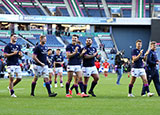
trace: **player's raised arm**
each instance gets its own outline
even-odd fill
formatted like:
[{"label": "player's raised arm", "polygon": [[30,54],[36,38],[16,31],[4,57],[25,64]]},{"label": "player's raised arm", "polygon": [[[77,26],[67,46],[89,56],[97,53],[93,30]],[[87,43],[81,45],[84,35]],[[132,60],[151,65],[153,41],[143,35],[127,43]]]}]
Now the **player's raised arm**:
[{"label": "player's raised arm", "polygon": [[17,54],[18,52],[19,51],[15,51],[12,53],[6,53],[5,51],[4,56],[5,57],[9,57]]},{"label": "player's raised arm", "polygon": [[148,60],[147,59],[147,57],[149,53],[149,51],[146,51],[145,55],[144,56],[144,61]]},{"label": "player's raised arm", "polygon": [[89,59],[97,56],[98,52],[97,52],[92,55],[85,54],[84,57],[85,59]]},{"label": "player's raised arm", "polygon": [[80,47],[76,47],[74,52],[72,53],[71,53],[68,51],[66,52],[67,58],[70,58],[74,56],[74,54],[75,56],[78,51],[78,48]]},{"label": "player's raised arm", "polygon": [[143,53],[143,48],[137,56],[133,55],[132,58],[133,61],[137,61]]}]

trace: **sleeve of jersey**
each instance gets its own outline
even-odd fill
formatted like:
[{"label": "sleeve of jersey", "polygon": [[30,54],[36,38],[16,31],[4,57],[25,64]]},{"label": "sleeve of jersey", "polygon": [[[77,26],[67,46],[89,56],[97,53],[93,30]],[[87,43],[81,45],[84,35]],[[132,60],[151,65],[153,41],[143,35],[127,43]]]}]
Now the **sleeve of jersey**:
[{"label": "sleeve of jersey", "polygon": [[5,46],[4,51],[4,53],[9,53],[9,46],[7,46],[9,45]]},{"label": "sleeve of jersey", "polygon": [[84,54],[84,57],[87,53],[88,55],[88,51],[85,47],[82,49],[86,49],[87,50]]},{"label": "sleeve of jersey", "polygon": [[154,61],[152,61],[152,55],[151,51],[148,55],[147,60],[148,64],[152,65],[156,65],[156,62]]},{"label": "sleeve of jersey", "polygon": [[19,51],[21,51],[21,46],[19,44]]},{"label": "sleeve of jersey", "polygon": [[36,55],[38,54],[38,48],[37,46],[34,50],[33,54]]},{"label": "sleeve of jersey", "polygon": [[62,56],[62,61],[64,61],[64,56]]},{"label": "sleeve of jersey", "polygon": [[66,52],[71,52],[71,50],[70,46],[67,46],[66,48]]}]

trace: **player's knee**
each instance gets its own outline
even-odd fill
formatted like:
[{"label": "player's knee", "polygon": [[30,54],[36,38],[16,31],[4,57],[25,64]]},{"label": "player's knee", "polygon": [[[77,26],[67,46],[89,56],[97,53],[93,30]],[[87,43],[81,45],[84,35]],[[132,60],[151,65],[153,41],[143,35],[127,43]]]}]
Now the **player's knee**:
[{"label": "player's knee", "polygon": [[19,83],[22,79],[23,78],[17,78],[17,80]]},{"label": "player's knee", "polygon": [[96,80],[97,82],[99,79],[99,77],[97,77]]},{"label": "player's knee", "polygon": [[71,83],[72,79],[68,79],[68,83]]},{"label": "player's knee", "polygon": [[10,77],[10,82],[13,82],[14,78],[12,77]]}]

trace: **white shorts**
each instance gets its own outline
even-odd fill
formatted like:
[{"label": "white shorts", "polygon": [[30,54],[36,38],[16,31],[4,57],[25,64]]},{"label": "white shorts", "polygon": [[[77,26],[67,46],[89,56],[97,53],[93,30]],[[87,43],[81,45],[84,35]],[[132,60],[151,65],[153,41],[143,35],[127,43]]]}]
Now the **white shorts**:
[{"label": "white shorts", "polygon": [[35,75],[39,77],[42,76],[45,78],[48,78],[49,76],[48,66],[46,65],[42,67],[43,66],[34,65],[33,67]]},{"label": "white shorts", "polygon": [[131,71],[131,75],[135,77],[139,77],[143,75],[146,75],[145,69],[143,68],[132,68]]},{"label": "white shorts", "polygon": [[15,73],[19,74],[18,75],[17,78],[22,78],[22,75],[21,72],[22,74],[21,67],[19,66],[10,65],[12,66],[8,66],[7,69],[8,74],[10,74],[12,78],[13,76],[14,78]]},{"label": "white shorts", "polygon": [[98,72],[96,66],[92,66],[94,67],[83,67],[82,69],[84,76],[85,77],[89,77],[93,74],[98,74]]},{"label": "white shorts", "polygon": [[107,73],[109,69],[108,68],[104,68],[103,72],[104,70],[104,72],[107,71]]},{"label": "white shorts", "polygon": [[68,65],[67,67],[67,71],[78,72],[80,71],[81,73],[82,70],[80,65]]},{"label": "white shorts", "polygon": [[59,67],[55,68],[55,74],[62,73],[63,73],[63,67]]},{"label": "white shorts", "polygon": [[53,75],[53,68],[48,68],[48,73],[52,73]]}]

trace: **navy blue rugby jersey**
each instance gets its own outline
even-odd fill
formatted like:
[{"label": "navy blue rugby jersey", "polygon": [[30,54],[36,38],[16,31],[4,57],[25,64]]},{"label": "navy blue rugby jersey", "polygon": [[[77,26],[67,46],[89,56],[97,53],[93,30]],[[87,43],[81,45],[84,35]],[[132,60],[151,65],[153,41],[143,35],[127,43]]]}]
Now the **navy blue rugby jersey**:
[{"label": "navy blue rugby jersey", "polygon": [[[36,46],[33,51],[34,51],[34,55],[37,55],[38,60],[45,64],[46,66],[48,62],[47,61],[47,57],[48,51],[47,53],[48,47],[47,46],[43,46],[39,44],[39,45]],[[40,64],[35,61],[33,62],[37,65],[38,65],[42,66]]]},{"label": "navy blue rugby jersey", "polygon": [[[143,62],[144,56],[144,52],[143,52],[139,59],[135,61],[134,62],[132,65],[133,68],[143,68],[144,66]],[[141,50],[135,49],[133,49],[132,52],[132,56],[138,56]]]},{"label": "navy blue rugby jersey", "polygon": [[[22,51],[21,50],[21,46],[17,44],[8,43],[5,47],[4,49],[4,53],[5,53],[9,54],[14,52],[15,51],[19,51],[17,52]],[[18,61],[20,57],[18,54],[18,53],[17,54],[9,57],[7,57],[7,64],[8,66],[13,65],[19,65],[19,62]]]},{"label": "navy blue rugby jersey", "polygon": [[[91,67],[95,65],[95,57],[87,59],[83,58],[83,67]],[[92,55],[96,53],[97,51],[98,50],[94,47],[88,47],[86,46],[81,50],[86,49],[87,50],[84,55],[85,57],[86,53],[88,55]]]},{"label": "navy blue rugby jersey", "polygon": [[69,44],[66,48],[66,52],[74,53],[72,52],[74,52],[76,47],[78,47],[78,51],[73,57],[69,58],[68,63],[68,65],[81,65],[81,60],[80,56],[81,50],[81,46],[77,44],[78,45]]},{"label": "navy blue rugby jersey", "polygon": [[[54,62],[63,62],[64,58],[62,55],[54,55]],[[62,65],[60,64],[55,64],[55,67],[62,67]]]}]

